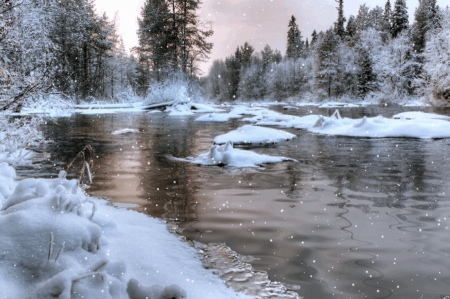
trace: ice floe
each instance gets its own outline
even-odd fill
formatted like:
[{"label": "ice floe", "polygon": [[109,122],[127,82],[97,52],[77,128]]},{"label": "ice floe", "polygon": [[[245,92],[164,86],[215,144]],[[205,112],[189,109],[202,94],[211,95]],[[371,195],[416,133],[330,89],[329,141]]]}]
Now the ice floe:
[{"label": "ice floe", "polygon": [[122,129],[116,130],[111,133],[113,135],[120,135],[134,133],[139,133],[139,130],[135,129],[126,128]]},{"label": "ice floe", "polygon": [[393,137],[416,138],[428,139],[435,138],[450,138],[450,122],[445,120],[430,118],[422,118],[406,119],[404,114],[400,119],[391,119],[380,116],[374,117],[364,117],[361,119],[354,119],[335,117],[337,116],[327,117],[321,116],[314,126],[308,128],[308,131],[321,134],[358,137],[377,138]]},{"label": "ice floe", "polygon": [[269,144],[273,144],[281,142],[290,140],[296,137],[296,135],[280,130],[250,125],[245,125],[235,130],[222,135],[217,136],[214,140],[214,144],[224,144],[230,141],[234,144],[260,145]]},{"label": "ice floe", "polygon": [[257,153],[247,150],[235,149],[230,141],[223,145],[212,145],[209,152],[200,154],[197,158],[190,157],[186,158],[172,158],[178,161],[189,162],[194,164],[210,166],[220,166],[243,167],[257,167],[264,164],[275,163],[279,163],[285,161],[292,161],[296,162],[296,160],[290,158],[277,156],[271,156]]}]

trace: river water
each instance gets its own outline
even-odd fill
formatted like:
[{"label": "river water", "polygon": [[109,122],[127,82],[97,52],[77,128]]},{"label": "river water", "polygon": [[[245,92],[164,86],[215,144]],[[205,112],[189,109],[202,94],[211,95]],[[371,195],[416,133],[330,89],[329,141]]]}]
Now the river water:
[{"label": "river water", "polygon": [[[422,140],[401,138],[371,139],[325,136],[294,129],[286,130],[299,136],[291,141],[272,146],[252,148],[254,152],[291,157],[299,161],[270,165],[257,169],[232,169],[216,167],[201,167],[168,159],[167,155],[178,157],[196,156],[209,150],[215,136],[232,130],[245,123],[238,119],[222,124],[193,122],[197,116],[173,117],[163,113],[144,113],[96,115],[75,115],[69,118],[60,118],[45,127],[45,137],[55,141],[44,148],[52,154],[49,160],[28,168],[20,168],[17,173],[28,176],[56,176],[84,145],[90,144],[95,152],[94,181],[88,192],[93,195],[106,198],[116,205],[129,208],[176,223],[186,238],[204,243],[223,243],[249,260],[255,269],[267,272],[271,280],[287,284],[301,296],[308,299],[341,298],[450,298],[450,225],[449,176],[450,139]],[[389,117],[396,113],[422,109],[409,107],[382,107],[340,108],[341,116],[355,118],[380,115]],[[310,106],[283,112],[296,115],[317,114],[329,115],[335,111]],[[138,129],[140,133],[112,136],[112,131],[124,128]],[[430,110],[426,111],[450,115],[450,110]],[[281,106],[271,109],[283,111]]]}]

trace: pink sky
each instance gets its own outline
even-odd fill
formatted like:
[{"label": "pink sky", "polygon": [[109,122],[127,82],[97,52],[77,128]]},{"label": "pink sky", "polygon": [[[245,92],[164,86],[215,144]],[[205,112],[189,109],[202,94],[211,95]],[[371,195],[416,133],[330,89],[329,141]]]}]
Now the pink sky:
[{"label": "pink sky", "polygon": [[[259,51],[267,44],[274,48],[279,49],[284,55],[288,22],[292,14],[296,17],[300,29],[304,37],[309,37],[314,29],[318,31],[328,29],[337,18],[336,4],[335,0],[203,0],[202,10],[198,12],[202,19],[211,21],[213,25],[214,35],[209,39],[214,45],[210,60],[201,66],[205,73],[214,59],[223,59],[233,53],[237,46],[247,41]],[[112,19],[117,11],[119,32],[122,36],[127,50],[137,45],[137,18],[140,14],[140,10],[144,0],[95,0],[98,12],[106,12]],[[372,8],[378,5],[384,8],[386,0],[344,0],[344,9],[346,17],[357,14],[360,5],[365,3]],[[419,0],[407,0],[411,21]],[[438,5],[442,3],[449,0],[438,0]],[[391,0],[392,7],[395,0]]]}]

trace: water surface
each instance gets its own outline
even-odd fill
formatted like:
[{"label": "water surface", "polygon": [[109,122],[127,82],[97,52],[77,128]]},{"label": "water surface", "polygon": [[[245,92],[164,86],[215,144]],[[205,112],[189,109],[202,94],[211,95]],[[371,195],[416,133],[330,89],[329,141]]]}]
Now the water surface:
[{"label": "water surface", "polygon": [[[241,120],[233,120],[224,124],[195,123],[195,117],[172,117],[162,113],[136,113],[117,115],[76,115],[70,118],[61,118],[45,127],[45,137],[56,141],[45,148],[51,153],[50,161],[25,169],[19,169],[19,174],[55,176],[87,143],[95,149],[94,183],[88,191],[92,195],[103,197],[118,205],[130,207],[141,212],[177,223],[187,238],[205,243],[223,242],[239,254],[256,258],[251,263],[255,269],[267,271],[272,280],[299,286],[298,295],[312,299],[335,298],[450,298],[450,236],[449,232],[450,206],[448,201],[450,140],[424,140],[400,138],[373,139],[325,136],[288,128],[299,138],[273,146],[252,148],[254,152],[291,157],[300,161],[270,165],[256,169],[234,169],[198,166],[169,160],[166,155],[178,157],[196,156],[208,150],[215,137],[243,125]],[[409,107],[382,107],[340,108],[341,116],[355,118],[380,115],[388,117],[400,112],[421,109]],[[303,108],[283,112],[288,114],[303,115],[312,113],[331,115],[335,109]],[[111,135],[112,131],[125,128],[139,129],[139,134]],[[449,110],[433,110],[427,111],[450,115]],[[281,105],[272,109],[283,111]]]}]

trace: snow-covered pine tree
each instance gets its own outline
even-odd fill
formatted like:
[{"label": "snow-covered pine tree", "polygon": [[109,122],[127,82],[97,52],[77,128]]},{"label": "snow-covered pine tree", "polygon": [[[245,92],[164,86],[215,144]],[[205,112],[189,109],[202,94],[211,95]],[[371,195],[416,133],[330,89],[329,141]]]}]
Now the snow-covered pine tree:
[{"label": "snow-covered pine tree", "polygon": [[435,29],[439,27],[439,22],[438,11],[439,9],[436,4],[436,0],[419,0],[419,5],[415,11],[415,20],[411,28],[412,32],[412,38],[414,45],[414,49],[419,53],[421,53],[425,47],[426,43],[426,37],[428,32]]},{"label": "snow-covered pine tree", "polygon": [[347,36],[351,38],[356,36],[357,29],[356,24],[356,20],[354,16],[352,15],[351,15],[347,23],[346,32]]},{"label": "snow-covered pine tree", "polygon": [[227,79],[229,88],[228,93],[228,99],[233,100],[237,99],[238,95],[238,90],[240,78],[241,68],[241,63],[242,55],[241,50],[237,47],[235,54],[225,59],[225,63],[227,70]]},{"label": "snow-covered pine tree", "polygon": [[289,29],[287,33],[287,42],[286,55],[288,58],[296,60],[301,57],[303,50],[303,45],[301,33],[296,22],[296,18],[292,15],[288,25]]},{"label": "snow-covered pine tree", "polygon": [[273,64],[273,56],[274,52],[270,46],[268,45],[267,44],[261,52],[262,66],[263,72],[267,72],[266,71],[272,62]]},{"label": "snow-covered pine tree", "polygon": [[359,46],[357,50],[358,58],[357,56],[356,62],[358,67],[357,74],[357,96],[364,98],[367,94],[375,89],[376,85],[376,76],[373,70],[373,62],[370,56],[370,52],[364,47]]},{"label": "snow-covered pine tree", "polygon": [[315,29],[314,29],[311,35],[311,41],[310,46],[312,46],[317,42],[318,36],[318,35]]},{"label": "snow-covered pine tree", "polygon": [[370,12],[370,8],[365,4],[361,4],[359,8],[357,17],[356,18],[356,24],[357,32],[361,32],[366,30],[371,26],[369,12]]},{"label": "snow-covered pine tree", "polygon": [[370,27],[371,27],[381,32],[383,30],[384,22],[384,13],[383,9],[379,6],[376,6],[376,7],[370,10],[369,13],[369,21]]},{"label": "snow-covered pine tree", "polygon": [[396,38],[401,32],[409,27],[408,14],[407,8],[405,0],[396,0],[394,6],[391,19],[391,37]]},{"label": "snow-covered pine tree", "polygon": [[334,0],[339,4],[337,8],[338,12],[338,18],[334,25],[335,33],[343,39],[344,38],[346,34],[344,25],[346,21],[345,17],[344,16],[344,1],[342,0]]},{"label": "snow-covered pine tree", "polygon": [[245,69],[245,67],[249,67],[251,62],[252,56],[255,50],[253,46],[252,46],[247,42],[245,42],[243,46],[240,47],[240,60],[241,64]]},{"label": "snow-covered pine tree", "polygon": [[330,29],[319,36],[316,47],[316,56],[315,61],[316,65],[315,70],[315,86],[319,97],[323,99],[335,97],[340,95],[341,86],[340,85],[340,75],[342,72],[342,66],[340,63],[339,51],[340,41],[340,37],[334,33],[334,30]]}]

